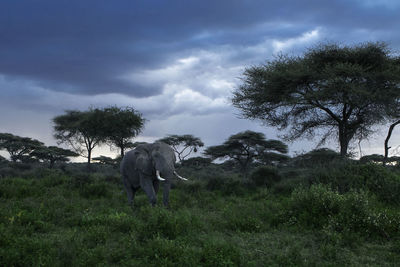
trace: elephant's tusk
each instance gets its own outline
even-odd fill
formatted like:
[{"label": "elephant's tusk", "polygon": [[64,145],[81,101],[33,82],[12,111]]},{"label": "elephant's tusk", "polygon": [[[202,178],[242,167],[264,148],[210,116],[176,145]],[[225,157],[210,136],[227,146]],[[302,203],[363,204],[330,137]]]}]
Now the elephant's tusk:
[{"label": "elephant's tusk", "polygon": [[157,169],[156,171],[156,175],[158,180],[163,181],[165,181],[165,179],[160,176],[160,173]]},{"label": "elephant's tusk", "polygon": [[174,171],[174,174],[180,179],[187,181],[188,179],[185,178],[179,175]]}]

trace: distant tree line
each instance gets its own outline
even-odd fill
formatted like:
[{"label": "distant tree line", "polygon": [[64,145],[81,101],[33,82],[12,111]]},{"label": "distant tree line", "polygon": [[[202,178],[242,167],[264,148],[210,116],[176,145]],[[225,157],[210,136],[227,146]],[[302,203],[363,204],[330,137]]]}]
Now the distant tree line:
[{"label": "distant tree line", "polygon": [[[46,146],[41,142],[37,140],[26,137],[22,137],[8,133],[0,133],[0,150],[3,150],[9,153],[11,161],[16,162],[30,163],[35,162],[43,162],[48,163],[50,168],[53,168],[56,162],[65,162],[69,161],[69,158],[78,156],[78,154],[70,150],[54,146]],[[5,160],[2,156],[2,161],[6,161]]]}]

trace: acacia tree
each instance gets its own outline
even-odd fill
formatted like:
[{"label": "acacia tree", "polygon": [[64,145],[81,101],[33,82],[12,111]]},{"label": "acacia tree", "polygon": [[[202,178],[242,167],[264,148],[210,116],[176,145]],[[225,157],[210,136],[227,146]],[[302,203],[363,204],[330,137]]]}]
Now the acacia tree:
[{"label": "acacia tree", "polygon": [[125,156],[124,155],[125,149],[135,147],[131,140],[139,134],[144,126],[145,120],[140,113],[131,107],[121,108],[113,106],[115,107],[108,107],[102,110],[105,118],[103,124],[107,132],[106,137],[109,143],[119,148],[121,157]]},{"label": "acacia tree", "polygon": [[28,137],[22,137],[18,136],[8,133],[0,133],[0,150],[6,150],[10,155],[10,159],[15,162],[19,160],[20,161],[29,161],[31,158],[30,153],[36,149],[43,146],[44,144],[38,140],[32,139]]},{"label": "acacia tree", "polygon": [[274,126],[281,130],[289,128],[285,136],[285,140],[293,140],[303,137],[313,138],[316,134],[322,133],[321,145],[329,137],[335,136],[339,142],[341,155],[347,154],[350,141],[355,137],[366,139],[372,132],[370,127],[385,121],[384,107],[398,99],[400,80],[398,58],[391,53],[386,44],[380,43],[367,43],[351,47],[328,44],[322,45],[309,49],[303,56],[293,57],[283,55],[263,65],[246,69],[243,76],[243,82],[235,91],[232,100],[234,106],[241,110],[242,114],[245,118],[258,119],[268,125]]},{"label": "acacia tree", "polygon": [[87,111],[82,111],[72,110],[66,111],[64,115],[57,116],[53,118],[54,128],[54,137],[58,140],[59,144],[64,143],[70,146],[74,151],[87,159],[88,166],[90,166],[91,158],[93,149],[98,145],[105,142],[107,133],[103,124],[104,122],[104,112],[98,109],[93,109],[91,108]]},{"label": "acacia tree", "polygon": [[[389,149],[391,148],[389,145],[389,141],[392,135],[393,131],[396,126],[400,124],[400,98],[399,101],[394,103],[394,106],[388,106],[386,107],[386,111],[388,118],[389,123],[390,123],[386,138],[385,137],[384,146],[384,155],[383,164],[385,165],[389,160]],[[399,65],[400,65],[400,60],[398,61]]]},{"label": "acacia tree", "polygon": [[244,179],[246,179],[251,164],[257,160],[262,160],[266,153],[274,151],[284,154],[288,152],[287,145],[278,140],[266,140],[265,134],[251,131],[245,131],[231,136],[221,145],[213,146],[209,147],[205,150],[204,154],[211,157],[213,159],[230,159],[235,161],[240,166]]},{"label": "acacia tree", "polygon": [[171,146],[176,153],[180,162],[183,162],[187,156],[188,157],[192,152],[197,152],[199,147],[203,147],[204,145],[200,138],[196,137],[195,136],[186,134],[188,135],[169,135],[157,141],[163,142]]},{"label": "acacia tree", "polygon": [[60,147],[52,146],[47,147],[45,146],[41,146],[30,153],[30,155],[38,160],[45,162],[48,162],[49,166],[49,168],[53,168],[55,163],[58,162],[67,162],[70,160],[69,157],[76,157],[80,155],[70,150],[61,148]]}]

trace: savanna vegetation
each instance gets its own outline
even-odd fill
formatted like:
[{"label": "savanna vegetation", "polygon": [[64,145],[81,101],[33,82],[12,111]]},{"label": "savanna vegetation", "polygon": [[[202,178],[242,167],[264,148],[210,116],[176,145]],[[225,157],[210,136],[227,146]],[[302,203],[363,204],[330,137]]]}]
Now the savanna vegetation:
[{"label": "savanna vegetation", "polygon": [[394,266],[400,261],[400,171],[396,168],[391,168],[341,159],[339,154],[330,151],[314,151],[308,154],[294,158],[283,168],[261,166],[253,169],[247,182],[243,183],[240,168],[225,168],[224,164],[210,164],[202,162],[189,162],[177,170],[191,180],[187,182],[177,181],[171,192],[170,209],[166,209],[160,205],[152,208],[143,192],[139,190],[133,210],[129,207],[117,170],[110,165],[92,163],[92,173],[87,173],[85,164],[69,163],[63,170],[38,168],[21,170],[11,176],[0,179],[0,261],[2,266],[77,266],[100,265],[157,266],[254,266],[277,265],[365,265]]},{"label": "savanna vegetation", "polygon": [[[340,266],[345,265],[396,266],[400,260],[400,178],[399,157],[388,157],[390,135],[398,123],[399,85],[399,59],[382,43],[344,47],[334,45],[318,46],[301,57],[282,56],[262,66],[247,69],[244,74],[243,83],[234,94],[233,103],[247,118],[260,120],[281,130],[289,129],[283,141],[268,138],[262,133],[246,131],[231,135],[221,145],[206,147],[202,157],[190,157],[205,143],[193,135],[169,135],[161,139],[173,147],[179,159],[177,171],[190,181],[175,181],[170,194],[170,207],[151,207],[143,190],[137,193],[134,208],[128,205],[118,168],[119,162],[125,150],[136,146],[133,140],[143,129],[145,120],[140,113],[132,108],[91,108],[86,111],[69,111],[53,119],[55,137],[60,143],[69,145],[72,150],[46,145],[40,141],[7,133],[0,134],[0,150],[8,152],[10,158],[0,157],[0,266],[246,266]],[[384,155],[369,155],[354,160],[348,153],[354,140],[365,140],[373,133],[372,126],[390,124],[388,136],[383,147]],[[340,152],[322,147],[290,158],[285,140],[321,135],[321,145],[329,136],[339,143]],[[117,149],[120,156],[114,159],[106,156],[92,157],[92,151],[101,145],[109,145]],[[79,155],[86,156],[87,163],[70,163],[68,159]]]}]

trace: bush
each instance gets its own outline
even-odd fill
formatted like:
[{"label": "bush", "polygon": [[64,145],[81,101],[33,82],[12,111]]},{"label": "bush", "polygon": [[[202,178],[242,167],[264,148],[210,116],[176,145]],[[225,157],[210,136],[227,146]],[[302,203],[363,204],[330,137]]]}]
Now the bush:
[{"label": "bush", "polygon": [[323,168],[318,169],[313,173],[311,174],[310,183],[313,184],[317,184],[321,183],[331,185],[332,189],[339,190],[339,192],[344,193],[351,191],[353,189],[359,189],[368,190],[377,195],[379,199],[388,203],[400,205],[400,176],[384,167],[372,164],[359,165],[357,164],[348,164],[340,168]]},{"label": "bush", "polygon": [[222,194],[227,195],[237,195],[239,196],[245,194],[245,189],[249,187],[248,186],[240,181],[235,179],[230,178],[218,177],[212,177],[214,178],[209,179],[206,185],[206,189],[210,191],[220,191]]},{"label": "bush", "polygon": [[281,178],[276,167],[268,166],[262,166],[260,167],[259,167],[251,174],[250,179],[258,186],[265,186],[270,188],[272,185],[280,181],[282,179]]},{"label": "bush", "polygon": [[141,240],[146,240],[154,238],[158,236],[169,239],[176,239],[178,236],[187,234],[190,229],[196,228],[196,225],[199,225],[197,220],[188,212],[184,210],[177,212],[172,212],[162,207],[154,207],[145,206],[141,208],[139,216],[142,218],[143,223],[137,225],[138,239]]},{"label": "bush", "polygon": [[81,196],[88,198],[92,198],[109,197],[111,194],[109,190],[109,185],[104,182],[96,182],[98,183],[86,184],[85,184],[81,187],[79,192]]},{"label": "bush", "polygon": [[264,211],[262,207],[258,205],[250,206],[247,202],[246,204],[232,205],[225,207],[223,214],[225,219],[222,225],[225,229],[237,232],[262,232],[268,228],[269,224],[263,220],[261,212]]},{"label": "bush", "polygon": [[308,189],[304,188],[296,189],[292,194],[289,202],[289,206],[286,211],[286,215],[288,216],[288,224],[300,224],[308,227],[317,228],[322,228],[322,226],[326,225],[330,218],[338,213],[342,203],[343,196],[336,192],[332,191],[325,186],[321,185],[313,185]]},{"label": "bush", "polygon": [[326,148],[319,148],[321,149],[316,149],[304,154],[298,156],[293,158],[290,163],[292,165],[298,167],[310,167],[312,168],[318,166],[325,166],[339,163],[340,164],[347,161],[347,159],[343,157],[338,153],[330,149]]},{"label": "bush", "polygon": [[240,252],[238,249],[231,244],[221,241],[214,241],[210,240],[205,243],[203,249],[202,249],[200,261],[202,266],[241,266],[242,262]]},{"label": "bush", "polygon": [[136,256],[139,260],[140,264],[137,262],[127,265],[140,266],[198,266],[198,258],[196,258],[196,254],[194,253],[194,249],[187,245],[187,243],[175,240],[171,240],[159,237],[154,238],[146,242],[142,248],[136,250]]},{"label": "bush", "polygon": [[400,228],[400,213],[396,213],[379,209],[373,198],[367,192],[361,191],[351,191],[341,195],[337,191],[333,191],[325,185],[314,185],[307,189],[298,189],[293,192],[285,212],[284,219],[288,224],[321,229],[326,227],[334,230],[340,232],[350,233],[354,232],[368,236],[372,235],[386,237],[386,238],[398,235]]}]

